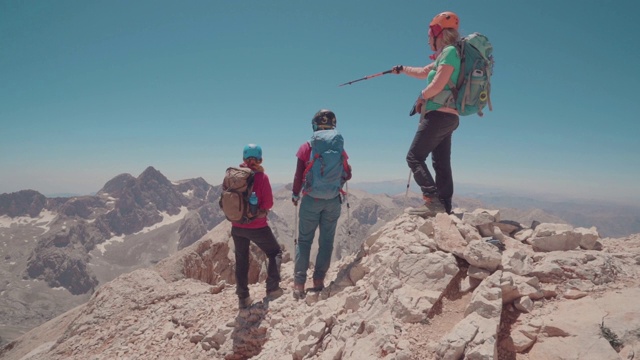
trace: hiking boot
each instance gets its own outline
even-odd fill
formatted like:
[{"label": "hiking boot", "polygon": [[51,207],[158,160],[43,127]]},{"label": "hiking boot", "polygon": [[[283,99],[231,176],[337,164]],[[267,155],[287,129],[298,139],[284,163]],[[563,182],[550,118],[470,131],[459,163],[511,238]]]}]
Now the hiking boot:
[{"label": "hiking boot", "polygon": [[323,290],[324,288],[323,279],[313,279],[313,288],[310,289],[310,291],[318,292]]},{"label": "hiking boot", "polygon": [[252,305],[253,301],[250,296],[245,298],[239,298],[239,309],[246,309]]},{"label": "hiking boot", "polygon": [[284,290],[282,288],[278,287],[277,289],[273,290],[267,292],[266,296],[266,300],[270,301],[274,300],[278,298],[284,294]]},{"label": "hiking boot", "polygon": [[447,212],[439,198],[435,195],[431,196],[427,195],[422,196],[426,204],[421,207],[408,210],[407,213],[411,215],[416,215],[420,216],[424,218],[433,217],[438,213],[447,213]]},{"label": "hiking boot", "polygon": [[504,244],[499,240],[494,238],[490,238],[492,239],[487,239],[486,242],[495,246],[499,249],[500,252],[503,252],[506,248]]},{"label": "hiking boot", "polygon": [[446,199],[442,198],[440,199],[445,209],[445,212],[448,214],[452,214],[452,199],[450,198]]},{"label": "hiking boot", "polygon": [[306,295],[304,287],[304,284],[295,284],[294,282],[294,286],[293,295],[294,299],[299,300],[304,299]]}]

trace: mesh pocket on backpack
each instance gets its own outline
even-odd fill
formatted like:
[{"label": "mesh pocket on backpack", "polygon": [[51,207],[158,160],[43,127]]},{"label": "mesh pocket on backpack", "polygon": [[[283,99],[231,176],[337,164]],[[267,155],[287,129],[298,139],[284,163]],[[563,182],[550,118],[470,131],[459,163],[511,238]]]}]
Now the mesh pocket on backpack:
[{"label": "mesh pocket on backpack", "polygon": [[[466,97],[467,104],[470,105],[480,106],[483,102],[481,98],[482,91],[485,91],[487,81],[485,74],[482,70],[477,69],[471,74],[471,78],[469,92]],[[484,102],[486,102],[486,96],[484,96]]]}]

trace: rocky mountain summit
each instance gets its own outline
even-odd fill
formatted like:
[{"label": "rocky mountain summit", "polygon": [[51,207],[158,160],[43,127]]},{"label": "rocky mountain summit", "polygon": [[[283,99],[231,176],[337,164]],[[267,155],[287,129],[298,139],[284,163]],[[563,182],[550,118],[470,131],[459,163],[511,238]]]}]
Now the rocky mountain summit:
[{"label": "rocky mountain summit", "polygon": [[43,195],[33,190],[24,190],[22,191],[10,194],[0,194],[0,215],[7,215],[11,217],[26,215],[33,217],[35,217],[47,206],[47,198]]},{"label": "rocky mountain summit", "polygon": [[225,219],[217,204],[220,187],[210,185],[201,178],[171,182],[153,167],[149,167],[136,178],[128,174],[118,175],[111,180],[94,196],[79,196],[67,198],[48,198],[33,189],[0,195],[0,255],[4,260],[0,265],[0,345],[30,329],[86,301],[97,287],[123,273],[142,267],[147,267],[193,243]]},{"label": "rocky mountain summit", "polygon": [[[96,288],[122,274],[141,268],[149,267],[199,240],[225,219],[218,205],[220,186],[212,186],[201,178],[171,181],[153,167],[148,167],[137,177],[127,174],[120,174],[109,180],[95,196],[79,196],[68,198],[48,198],[33,189],[9,194],[0,194],[0,255],[5,261],[0,263],[0,346],[16,338],[30,329],[88,300]],[[353,189],[348,199],[350,210],[344,205],[338,228],[334,253],[337,260],[357,251],[365,238],[401,212],[404,205],[413,204],[417,198],[400,199],[385,195],[373,195]],[[294,207],[290,201],[291,189],[289,185],[274,192],[275,203],[269,217],[274,233],[288,251],[294,250]]]},{"label": "rocky mountain summit", "polygon": [[[21,209],[22,213],[6,212],[10,215],[32,215],[43,209],[55,211],[60,215],[47,234],[42,237],[28,260],[27,273],[30,278],[45,280],[52,287],[63,287],[73,294],[82,294],[93,290],[99,282],[87,265],[90,259],[89,252],[112,237],[132,234],[161,221],[164,214],[173,215],[180,213],[182,207],[194,213],[186,222],[199,224],[192,230],[187,224],[183,227],[191,231],[183,231],[181,242],[184,246],[190,244],[189,240],[193,241],[193,232],[204,232],[216,225],[223,219],[219,210],[212,207],[218,189],[208,184],[202,179],[195,179],[175,185],[153,167],[149,167],[137,178],[125,173],[111,180],[94,196],[77,197],[68,199],[54,199],[43,203],[43,196],[33,191],[25,191],[29,197],[17,195],[15,201],[4,201],[9,203],[8,209]],[[43,206],[37,210],[37,205]]]},{"label": "rocky mountain summit", "polygon": [[404,214],[397,216],[364,240],[355,254],[346,255],[334,263],[328,275],[329,285],[320,292],[308,292],[304,301],[294,301],[291,292],[293,265],[287,253],[282,268],[284,295],[272,301],[263,300],[266,259],[253,248],[250,281],[253,306],[238,311],[233,276],[234,256],[229,224],[224,221],[195,243],[150,267],[124,274],[100,287],[86,303],[26,333],[0,350],[0,357],[7,360],[70,359],[424,359],[631,359],[640,351],[640,234],[618,239],[600,238],[595,228],[574,228],[565,224],[541,223],[530,227],[501,219],[498,211],[479,210],[425,219]]}]

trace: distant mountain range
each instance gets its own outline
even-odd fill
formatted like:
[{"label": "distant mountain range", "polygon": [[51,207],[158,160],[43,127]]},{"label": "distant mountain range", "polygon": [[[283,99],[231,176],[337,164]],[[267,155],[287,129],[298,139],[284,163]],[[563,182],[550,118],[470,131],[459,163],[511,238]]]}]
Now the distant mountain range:
[{"label": "distant mountain range", "polygon": [[[221,185],[211,185],[201,178],[171,181],[153,167],[148,167],[137,177],[127,174],[121,174],[108,181],[95,195],[64,197],[47,197],[33,189],[0,195],[0,256],[4,261],[0,263],[0,319],[0,339],[10,339],[66,310],[85,302],[96,288],[123,273],[150,266],[199,240],[225,219],[217,203],[221,189]],[[638,208],[566,201],[555,202],[515,195],[466,191],[460,185],[453,205],[471,211],[477,208],[499,209],[503,219],[515,220],[528,227],[533,221],[563,223],[584,227],[597,226],[601,236],[618,237],[640,232],[640,212]],[[368,236],[401,213],[406,207],[419,205],[422,201],[414,186],[406,193],[406,181],[350,184],[350,191],[339,222],[333,256],[338,260],[354,253]],[[291,184],[274,185],[274,206],[269,216],[274,233],[289,255],[294,252],[295,207],[290,203]]]},{"label": "distant mountain range", "polygon": [[[640,233],[640,206],[627,205],[611,202],[578,199],[558,196],[548,196],[532,195],[508,191],[495,187],[466,184],[456,184],[456,192],[454,196],[454,206],[474,208],[486,208],[499,209],[504,217],[529,225],[531,219],[550,222],[565,222],[578,227],[588,227],[595,226],[602,237],[621,237],[633,234]],[[352,188],[360,189],[373,194],[385,193],[390,194],[403,194],[406,190],[406,181],[398,180],[392,181],[350,184]],[[419,191],[413,180],[409,191],[415,192]]]},{"label": "distant mountain range", "polygon": [[[226,219],[217,204],[222,186],[209,184],[201,178],[172,182],[154,167],[148,167],[137,177],[127,174],[121,174],[108,181],[95,195],[49,198],[32,189],[0,195],[0,255],[5,261],[0,264],[0,317],[4,320],[0,325],[0,338],[9,339],[87,300],[97,287],[123,273],[150,266],[199,240]],[[355,189],[347,199],[350,211],[340,218],[336,237],[334,257],[339,258],[353,253],[367,236],[403,211],[404,207],[419,204],[419,199],[415,196],[408,201],[380,194],[371,195]],[[290,255],[294,249],[294,207],[290,201],[291,187],[290,183],[274,192],[275,203],[269,217],[274,233]]]},{"label": "distant mountain range", "polygon": [[[640,234],[622,239],[601,239],[594,230],[562,224],[538,223],[528,229],[507,220],[498,220],[502,213],[489,208],[449,215],[442,214],[426,219],[406,214],[397,215],[364,241],[356,252],[330,264],[322,291],[311,290],[311,278],[304,300],[293,296],[294,263],[287,252],[282,260],[280,285],[284,291],[281,297],[265,297],[266,257],[252,245],[249,277],[251,300],[247,309],[239,309],[234,276],[235,259],[230,223],[222,222],[194,244],[166,257],[155,265],[123,274],[99,287],[90,300],[33,329],[0,348],[2,360],[134,359],[141,360],[170,359],[455,359],[632,359],[640,350],[640,301]],[[351,204],[355,207],[352,216],[361,226],[380,223],[388,214],[386,206],[395,203],[392,197],[373,198],[359,190],[353,190]],[[292,208],[286,187],[275,197],[280,210]],[[135,239],[125,238],[123,250],[137,248]],[[279,212],[277,225],[290,222],[289,215]],[[114,253],[114,245],[108,245],[105,253]],[[287,240],[282,232],[277,238]]]}]

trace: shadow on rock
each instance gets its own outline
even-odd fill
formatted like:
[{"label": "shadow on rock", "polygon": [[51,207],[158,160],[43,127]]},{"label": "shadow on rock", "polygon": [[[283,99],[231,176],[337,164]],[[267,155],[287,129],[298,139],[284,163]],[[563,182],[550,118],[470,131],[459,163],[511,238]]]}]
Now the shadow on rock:
[{"label": "shadow on rock", "polygon": [[233,353],[225,356],[225,360],[234,360],[247,359],[257,355],[262,351],[264,345],[268,340],[267,336],[268,326],[262,324],[268,312],[268,306],[269,302],[265,299],[264,301],[254,303],[246,309],[240,309],[238,314],[235,319],[234,329],[231,335],[233,343]]}]

